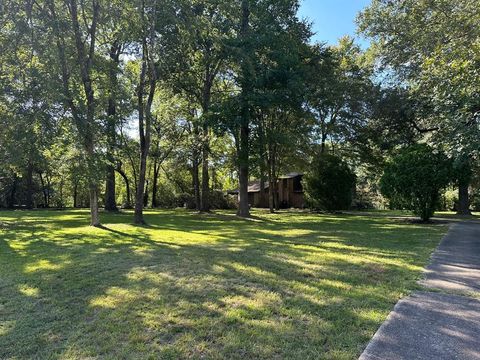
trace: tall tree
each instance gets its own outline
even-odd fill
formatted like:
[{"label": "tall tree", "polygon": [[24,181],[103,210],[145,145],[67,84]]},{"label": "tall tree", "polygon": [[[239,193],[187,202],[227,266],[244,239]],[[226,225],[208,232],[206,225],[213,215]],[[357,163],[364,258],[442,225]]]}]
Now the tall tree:
[{"label": "tall tree", "polygon": [[366,61],[361,49],[348,37],[344,37],[339,40],[339,45],[326,48],[318,46],[313,47],[314,55],[311,68],[313,81],[309,82],[309,94],[307,103],[310,111],[313,115],[316,123],[315,132],[321,147],[320,152],[326,153],[328,142],[343,141],[347,140],[351,132],[363,125],[364,120],[367,116],[366,111],[369,107],[368,102],[373,90],[373,85],[371,81],[372,69]]},{"label": "tall tree", "polygon": [[[422,119],[421,128],[432,130],[427,138],[430,142],[448,148],[451,155],[463,159],[478,157],[478,143],[480,112],[478,63],[480,55],[477,44],[480,39],[480,10],[476,0],[460,0],[455,2],[444,0],[407,0],[399,2],[384,0],[375,0],[359,17],[360,30],[374,39],[379,61],[383,66],[383,74],[394,74],[398,87],[407,87],[412,98],[421,99],[430,110]],[[459,213],[468,213],[468,183],[459,180]]]},{"label": "tall tree", "polygon": [[[89,3],[80,2],[80,7],[76,0],[68,0],[58,6],[54,0],[48,0],[48,14],[58,53],[58,61],[63,87],[63,102],[70,112],[79,133],[85,152],[85,156],[88,167],[89,189],[91,220],[91,226],[100,226],[98,202],[98,191],[96,141],[96,118],[97,102],[95,95],[93,71],[96,52],[97,29],[99,24],[101,9],[100,3],[96,0]],[[72,73],[77,76],[81,85],[82,95],[77,94],[77,89],[73,87]]]},{"label": "tall tree", "polygon": [[[199,137],[201,157],[202,178],[199,210],[208,212],[210,207],[209,203],[210,191],[209,160],[211,149],[211,135],[210,112],[215,90],[217,77],[225,64],[225,42],[232,33],[228,14],[231,4],[214,0],[197,0],[185,3],[183,7],[185,14],[179,24],[181,35],[179,49],[175,66],[177,70],[170,73],[170,82],[172,87],[194,101],[199,108],[200,118],[197,124],[200,128]],[[195,173],[198,160],[194,156],[194,171]],[[195,178],[199,177],[195,174]]]},{"label": "tall tree", "polygon": [[141,54],[139,79],[137,89],[137,99],[138,125],[140,144],[140,160],[138,181],[135,200],[135,218],[134,220],[136,224],[145,224],[143,213],[145,188],[147,165],[147,160],[150,149],[152,124],[152,106],[155,94],[157,83],[157,71],[154,56],[156,37],[156,24],[157,0],[151,4],[147,4],[142,0],[142,4],[140,8],[140,19],[141,23],[140,38]]},{"label": "tall tree", "polygon": [[241,63],[240,68],[240,84],[241,88],[240,101],[239,128],[238,143],[237,147],[238,151],[239,192],[239,204],[238,215],[241,217],[250,217],[250,212],[248,198],[249,164],[250,142],[250,133],[251,107],[250,103],[253,90],[253,84],[254,78],[252,58],[253,50],[252,38],[250,26],[251,9],[250,4],[250,0],[242,0],[241,5],[240,27],[239,34]]}]

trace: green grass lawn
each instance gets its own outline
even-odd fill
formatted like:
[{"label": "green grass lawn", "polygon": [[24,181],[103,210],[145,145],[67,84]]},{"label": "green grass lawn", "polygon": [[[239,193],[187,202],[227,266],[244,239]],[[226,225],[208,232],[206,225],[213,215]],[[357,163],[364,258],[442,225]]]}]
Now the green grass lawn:
[{"label": "green grass lawn", "polygon": [[95,229],[88,226],[88,212],[78,211],[0,212],[0,359],[355,359],[399,298],[413,290],[431,253],[447,229],[447,225],[421,225],[384,217],[318,215],[294,212],[271,215],[257,211],[255,220],[241,220],[228,213],[213,215],[197,215],[182,211],[149,211],[146,218],[151,226],[140,228],[130,225],[132,214],[101,215],[105,229]]}]

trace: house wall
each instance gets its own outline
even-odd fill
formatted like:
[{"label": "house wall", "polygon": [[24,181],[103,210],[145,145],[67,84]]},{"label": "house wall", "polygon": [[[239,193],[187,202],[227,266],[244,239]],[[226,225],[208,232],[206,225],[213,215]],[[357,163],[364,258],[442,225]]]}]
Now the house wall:
[{"label": "house wall", "polygon": [[304,208],[305,206],[304,196],[303,192],[294,192],[292,195],[291,207],[296,208]]},{"label": "house wall", "polygon": [[269,193],[268,189],[265,189],[263,198],[262,199],[261,192],[254,193],[253,205],[254,207],[263,208],[268,208],[269,206]]},{"label": "house wall", "polygon": [[[305,205],[303,192],[301,188],[299,189],[297,183],[297,189],[295,189],[295,178],[291,178],[287,179],[280,179],[278,185],[278,189],[277,195],[279,204],[281,208],[304,208]],[[261,208],[269,208],[269,190],[265,189],[264,197],[262,197],[260,192],[254,192],[249,193],[249,204],[254,207]]]},{"label": "house wall", "polygon": [[303,191],[295,191],[294,183],[296,179],[292,178],[288,179],[280,179],[278,186],[278,194],[280,207],[285,208],[292,208],[290,207],[299,208],[304,208],[304,200]]}]

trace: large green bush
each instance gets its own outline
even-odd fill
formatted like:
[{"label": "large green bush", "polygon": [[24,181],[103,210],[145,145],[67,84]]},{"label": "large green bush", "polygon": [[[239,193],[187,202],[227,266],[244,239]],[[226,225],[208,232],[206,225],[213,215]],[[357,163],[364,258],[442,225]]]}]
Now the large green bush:
[{"label": "large green bush", "polygon": [[344,161],[338,157],[330,154],[322,154],[312,163],[310,172],[305,176],[304,183],[307,204],[312,208],[318,210],[334,211],[347,209],[351,206],[356,179],[355,174]]},{"label": "large green bush", "polygon": [[435,151],[429,146],[422,144],[418,144],[402,150],[386,167],[380,183],[380,188],[382,193],[390,202],[393,207],[411,210],[424,221],[428,221],[433,215],[439,203],[441,191],[451,182],[452,176],[452,164],[445,154],[439,151]]}]

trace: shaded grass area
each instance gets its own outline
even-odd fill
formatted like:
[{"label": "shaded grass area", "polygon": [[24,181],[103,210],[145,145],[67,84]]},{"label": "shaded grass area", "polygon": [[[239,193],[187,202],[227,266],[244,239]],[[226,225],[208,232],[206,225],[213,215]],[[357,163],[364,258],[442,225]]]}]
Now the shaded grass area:
[{"label": "shaded grass area", "polygon": [[66,211],[0,212],[0,358],[31,359],[180,359],[353,359],[357,357],[398,299],[413,289],[431,253],[447,229],[447,225],[428,225],[410,224],[389,218],[346,215],[320,215],[290,212],[272,215],[257,210],[254,220],[241,220],[228,213],[197,215],[182,210],[147,212],[148,227],[133,227],[131,214],[102,214],[103,229],[89,228],[87,211]]}]

